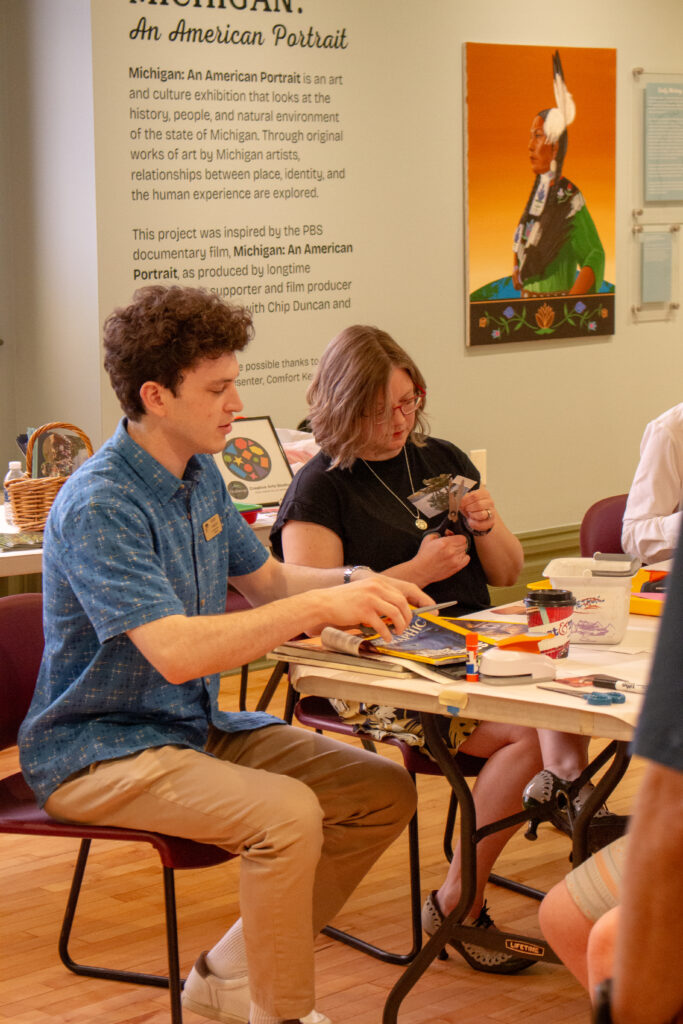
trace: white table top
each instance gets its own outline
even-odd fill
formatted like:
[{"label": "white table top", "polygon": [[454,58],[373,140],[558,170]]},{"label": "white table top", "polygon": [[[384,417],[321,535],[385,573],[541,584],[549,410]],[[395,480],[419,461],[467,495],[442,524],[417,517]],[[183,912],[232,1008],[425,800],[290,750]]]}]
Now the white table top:
[{"label": "white table top", "polygon": [[[42,547],[16,551],[0,551],[0,577],[8,577],[42,572]],[[16,534],[20,532],[18,528],[7,524],[5,520],[4,502],[0,507],[0,533]]]},{"label": "white table top", "polygon": [[[462,715],[483,720],[507,722],[626,741],[630,739],[642,704],[642,696],[627,692],[624,704],[591,706],[578,697],[546,691],[533,684],[495,685],[462,681],[441,683],[407,673],[405,678],[365,674],[358,672],[292,664],[292,682],[301,693],[403,707],[431,713],[454,713],[451,709],[458,708]],[[655,617],[630,615],[626,635],[619,645],[570,645],[570,657],[558,662],[557,677],[580,675],[598,671],[646,683],[660,619]],[[480,617],[488,617],[491,613],[480,613]]]}]

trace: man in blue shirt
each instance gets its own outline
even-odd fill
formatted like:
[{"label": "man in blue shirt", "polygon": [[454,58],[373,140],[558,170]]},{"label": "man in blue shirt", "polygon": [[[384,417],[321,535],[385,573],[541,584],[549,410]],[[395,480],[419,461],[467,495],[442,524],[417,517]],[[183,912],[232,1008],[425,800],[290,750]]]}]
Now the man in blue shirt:
[{"label": "man in blue shirt", "polygon": [[[55,818],[151,829],[219,845],[241,856],[241,917],[212,949],[199,957],[184,988],[184,1006],[205,1016],[233,1024],[328,1023],[314,1008],[313,939],[412,815],[416,794],[407,774],[392,762],[260,714],[220,712],[217,706],[219,672],[249,662],[299,632],[316,633],[326,622],[343,626],[363,621],[389,638],[385,618],[400,632],[410,621],[409,605],[429,602],[414,585],[361,571],[352,586],[337,586],[364,568],[321,570],[277,562],[260,544],[231,503],[214,459],[242,406],[236,386],[239,353],[253,336],[250,314],[198,289],[150,287],[136,292],[132,304],[111,314],[104,328],[105,367],[125,414],[114,436],[64,485],[49,516],[44,545],[45,652],[33,701],[19,737],[23,771],[41,803]],[[255,608],[225,615],[228,577]]]}]

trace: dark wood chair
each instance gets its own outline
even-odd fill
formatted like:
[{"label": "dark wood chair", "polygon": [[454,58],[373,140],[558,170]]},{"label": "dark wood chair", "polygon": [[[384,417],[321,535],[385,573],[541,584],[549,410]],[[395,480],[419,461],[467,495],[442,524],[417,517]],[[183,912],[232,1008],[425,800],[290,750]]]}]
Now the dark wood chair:
[{"label": "dark wood chair", "polygon": [[[66,967],[78,975],[169,988],[172,1024],[182,1024],[181,997],[182,981],[180,977],[174,870],[210,867],[231,859],[233,855],[218,847],[155,832],[131,829],[63,823],[50,818],[37,804],[21,773],[15,773],[0,780],[0,833],[79,839],[80,846],[58,943],[59,956]],[[156,850],[162,864],[168,963],[168,976],[79,964],[70,955],[68,945],[92,840],[144,843]],[[31,702],[43,650],[42,599],[41,594],[23,594],[0,598],[0,750],[16,746],[18,730]]]}]

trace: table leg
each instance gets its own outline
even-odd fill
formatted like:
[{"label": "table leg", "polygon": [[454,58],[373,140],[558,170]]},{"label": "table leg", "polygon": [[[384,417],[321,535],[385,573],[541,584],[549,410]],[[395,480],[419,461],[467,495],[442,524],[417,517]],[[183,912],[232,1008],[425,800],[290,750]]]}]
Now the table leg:
[{"label": "table leg", "polygon": [[591,762],[576,782],[578,791],[611,757],[611,763],[601,779],[597,782],[593,791],[583,804],[573,823],[573,835],[572,864],[575,868],[589,856],[589,827],[596,811],[604,804],[626,772],[630,761],[627,742],[615,740],[608,744]]},{"label": "table leg", "polygon": [[438,716],[421,713],[426,745],[452,788],[458,800],[460,813],[461,872],[461,896],[457,905],[403,973],[390,992],[385,1005],[382,1020],[383,1024],[396,1024],[402,1001],[447,943],[454,938],[491,949],[528,957],[531,961],[560,962],[546,942],[517,934],[478,929],[460,924],[473,901],[476,890],[476,845],[484,835],[507,828],[514,823],[520,824],[528,818],[528,812],[522,810],[517,814],[493,823],[478,832],[476,826],[476,813],[471,793],[464,776],[450,754],[437,726]]}]

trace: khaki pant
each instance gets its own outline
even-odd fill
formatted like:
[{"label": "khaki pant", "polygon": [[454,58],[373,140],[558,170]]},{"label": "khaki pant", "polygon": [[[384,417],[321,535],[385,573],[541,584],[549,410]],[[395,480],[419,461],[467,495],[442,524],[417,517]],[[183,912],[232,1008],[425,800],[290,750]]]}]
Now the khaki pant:
[{"label": "khaki pant", "polygon": [[415,808],[415,789],[405,770],[388,759],[302,729],[279,725],[230,735],[212,727],[205,753],[172,746],[150,749],[122,759],[101,762],[64,783],[48,799],[45,810],[56,818],[88,823],[149,829],[217,845],[241,856],[240,901],[252,999],[267,1012],[285,1019],[306,1015],[314,1005],[313,937],[334,917],[362,877],[408,822]]}]

